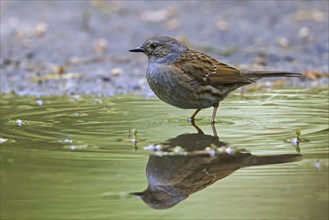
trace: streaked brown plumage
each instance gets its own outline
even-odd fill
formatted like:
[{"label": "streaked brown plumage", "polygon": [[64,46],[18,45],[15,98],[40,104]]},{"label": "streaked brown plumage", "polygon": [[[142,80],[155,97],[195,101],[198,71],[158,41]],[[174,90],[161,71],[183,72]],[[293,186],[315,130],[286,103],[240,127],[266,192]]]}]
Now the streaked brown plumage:
[{"label": "streaked brown plumage", "polygon": [[158,97],[165,102],[174,106],[185,109],[197,109],[191,117],[189,121],[193,121],[195,117],[202,108],[214,107],[212,118],[212,123],[214,123],[219,103],[232,91],[239,87],[250,84],[264,77],[294,77],[302,75],[297,73],[270,71],[240,71],[235,68],[220,62],[205,54],[188,48],[180,42],[172,38],[164,36],[155,36],[145,41],[141,47],[129,51],[132,52],[144,52],[148,57],[149,63],[146,74],[148,82],[151,88]]}]

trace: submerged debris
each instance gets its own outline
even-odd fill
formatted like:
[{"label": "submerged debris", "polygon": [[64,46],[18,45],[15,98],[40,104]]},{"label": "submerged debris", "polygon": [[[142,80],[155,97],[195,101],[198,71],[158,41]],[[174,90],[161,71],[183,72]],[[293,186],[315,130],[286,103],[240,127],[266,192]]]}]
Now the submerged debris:
[{"label": "submerged debris", "polygon": [[17,119],[16,121],[18,126],[22,126],[23,125],[23,121],[21,119]]},{"label": "submerged debris", "polygon": [[73,143],[73,140],[69,139],[66,139],[62,142],[67,143]]},{"label": "submerged debris", "polygon": [[236,153],[236,149],[232,147],[227,147],[225,150],[226,153],[232,155],[234,155]]},{"label": "submerged debris", "polygon": [[131,141],[134,143],[138,142],[137,141],[137,129],[131,129],[133,130],[129,130],[129,138],[131,138]]},{"label": "submerged debris", "polygon": [[0,144],[1,144],[8,141],[8,139],[4,138],[0,138]]},{"label": "submerged debris", "polygon": [[88,149],[88,145],[87,144],[84,144],[80,145],[76,145],[64,146],[64,149],[75,151],[83,150],[87,150]]},{"label": "submerged debris", "polygon": [[137,129],[133,128],[134,129],[129,130],[128,135],[128,137],[132,143],[133,144],[134,150],[135,150],[139,149],[137,147],[137,143],[141,141],[145,141],[145,139],[142,139],[138,137],[137,133],[138,133]]},{"label": "submerged debris", "polygon": [[176,154],[180,154],[185,152],[185,151],[182,147],[178,146],[177,146],[173,149],[173,153]]},{"label": "submerged debris", "polygon": [[219,147],[213,144],[204,148],[204,150],[186,151],[188,150],[180,146],[170,147],[172,146],[157,144],[150,144],[150,145],[143,148],[146,151],[150,151],[152,155],[161,156],[174,156],[181,155],[185,156],[198,155],[208,155],[212,157],[214,157],[220,155],[234,155],[238,153],[245,152],[247,152],[243,149],[238,149],[234,147],[228,146],[230,147],[222,147],[224,146]]},{"label": "submerged debris", "polygon": [[153,152],[153,154],[158,156],[173,155],[187,155],[188,153],[183,147],[179,146],[173,147],[175,148],[170,148],[169,146],[165,146],[160,144],[150,144],[150,145],[143,148],[144,150],[148,151]]},{"label": "submerged debris", "polygon": [[296,147],[298,147],[300,142],[298,137],[295,137],[290,140],[290,141],[292,144],[293,145]]},{"label": "submerged debris", "polygon": [[216,156],[217,154],[217,150],[211,147],[206,147],[205,150],[206,151],[208,152],[210,156]]},{"label": "submerged debris", "polygon": [[299,144],[300,146],[300,142],[307,142],[310,140],[300,138],[301,132],[298,128],[295,132],[295,137],[287,139],[286,141],[285,139],[285,142],[290,143],[294,146],[298,154],[299,153],[301,152],[300,148]]},{"label": "submerged debris", "polygon": [[44,105],[43,104],[43,100],[36,100],[36,103],[40,106]]},{"label": "submerged debris", "polygon": [[130,140],[132,143],[134,148],[137,149],[137,144],[138,140],[137,135],[137,129],[132,128],[134,129],[130,130],[129,131],[129,136]]},{"label": "submerged debris", "polygon": [[319,159],[314,163],[314,168],[315,166],[316,170],[320,171],[318,170],[321,170],[321,164],[319,160]]},{"label": "submerged debris", "polygon": [[156,153],[155,151],[153,155],[160,156],[160,157],[169,155],[169,153],[165,151],[156,151]]},{"label": "submerged debris", "polygon": [[150,145],[143,148],[144,150],[151,151],[161,151],[159,150],[163,149],[162,145],[158,144],[157,145],[151,144]]}]

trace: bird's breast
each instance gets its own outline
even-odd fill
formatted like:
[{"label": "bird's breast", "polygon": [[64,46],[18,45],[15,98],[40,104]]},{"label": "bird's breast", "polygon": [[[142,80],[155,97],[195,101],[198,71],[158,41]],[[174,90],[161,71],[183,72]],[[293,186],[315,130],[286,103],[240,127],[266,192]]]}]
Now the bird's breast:
[{"label": "bird's breast", "polygon": [[[169,104],[179,108],[189,109],[206,108],[211,106],[218,102],[218,97],[213,96],[216,92],[216,90],[210,86],[205,86],[173,65],[163,64],[149,64],[146,75],[150,87],[157,96],[163,101]],[[201,90],[208,87],[208,90],[213,90],[213,94],[209,93],[202,93]]]}]

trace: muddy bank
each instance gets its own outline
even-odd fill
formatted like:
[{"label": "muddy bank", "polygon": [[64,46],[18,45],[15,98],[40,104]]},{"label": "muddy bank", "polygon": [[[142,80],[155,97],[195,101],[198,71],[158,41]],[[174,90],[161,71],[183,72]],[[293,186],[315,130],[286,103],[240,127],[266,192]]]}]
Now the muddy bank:
[{"label": "muddy bank", "polygon": [[95,94],[100,95],[131,94],[153,95],[145,81],[146,56],[128,53],[129,49],[140,45],[146,38],[158,34],[167,35],[180,39],[193,48],[205,52],[226,63],[239,68],[292,71],[306,73],[306,78],[283,80],[275,83],[296,86],[313,86],[328,84],[328,55],[329,51],[328,34],[328,1],[184,1],[180,2],[168,1],[151,2],[139,1],[9,1],[1,0],[1,93],[14,92],[21,95]]}]

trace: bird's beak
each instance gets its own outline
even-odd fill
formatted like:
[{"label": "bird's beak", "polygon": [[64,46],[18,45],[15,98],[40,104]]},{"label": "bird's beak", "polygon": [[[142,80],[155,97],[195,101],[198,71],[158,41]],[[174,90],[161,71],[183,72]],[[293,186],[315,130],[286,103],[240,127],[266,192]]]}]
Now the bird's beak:
[{"label": "bird's beak", "polygon": [[145,52],[145,49],[141,47],[137,47],[139,48],[130,49],[129,52]]},{"label": "bird's beak", "polygon": [[142,198],[144,194],[143,192],[135,192],[131,193],[128,194],[135,196],[139,198]]}]

